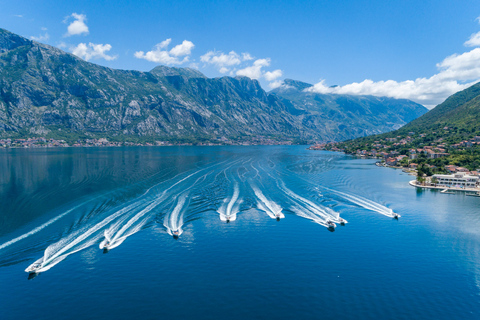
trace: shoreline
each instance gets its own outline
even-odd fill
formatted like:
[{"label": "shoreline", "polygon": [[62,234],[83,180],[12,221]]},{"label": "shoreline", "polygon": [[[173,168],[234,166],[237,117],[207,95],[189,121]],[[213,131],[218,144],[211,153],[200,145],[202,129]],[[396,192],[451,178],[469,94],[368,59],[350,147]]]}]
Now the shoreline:
[{"label": "shoreline", "polygon": [[462,188],[454,187],[438,186],[434,186],[420,185],[416,183],[418,181],[414,180],[410,180],[412,181],[409,181],[409,185],[417,188],[424,189],[444,190],[452,191],[471,192],[478,193],[480,192],[480,188]]}]

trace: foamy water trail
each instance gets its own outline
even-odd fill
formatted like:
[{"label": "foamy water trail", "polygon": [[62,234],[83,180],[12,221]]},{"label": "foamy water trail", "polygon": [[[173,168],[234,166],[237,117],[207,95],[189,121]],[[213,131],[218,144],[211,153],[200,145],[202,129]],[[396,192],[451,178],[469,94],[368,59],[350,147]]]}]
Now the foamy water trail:
[{"label": "foamy water trail", "polygon": [[112,249],[118,246],[128,237],[132,235],[141,230],[142,227],[147,223],[149,215],[155,207],[159,205],[165,198],[160,198],[154,201],[153,201],[143,209],[141,210],[118,229],[118,226],[126,220],[121,220],[121,222],[116,224],[110,228],[106,233],[109,237],[109,249]]},{"label": "foamy water trail", "polygon": [[357,195],[348,194],[335,190],[330,189],[325,187],[322,187],[342,197],[347,200],[364,208],[381,214],[393,218],[394,214],[393,210],[381,204]]},{"label": "foamy water trail", "polygon": [[[51,219],[45,223],[22,235],[18,237],[4,243],[0,245],[0,250],[1,250],[17,242],[35,234],[62,218],[71,212],[88,203],[101,197],[102,196],[98,196],[94,198],[80,204]],[[140,197],[145,195],[146,194],[153,188],[159,185],[160,184],[156,184],[145,191]]]},{"label": "foamy water trail", "polygon": [[186,210],[188,206],[188,191],[180,195],[177,199],[176,204],[172,211],[165,217],[164,222],[164,226],[166,227],[168,234],[173,235],[173,232],[178,232],[177,236],[181,235],[183,232],[182,228],[183,224],[183,217]]},{"label": "foamy water trail", "polygon": [[283,213],[282,212],[282,207],[272,200],[267,199],[267,198],[257,186],[251,183],[251,186],[258,200],[257,205],[258,209],[259,209],[267,213],[267,215],[273,219],[280,219],[285,217]]},{"label": "foamy water trail", "polygon": [[290,199],[295,205],[291,207],[291,210],[300,216],[314,221],[315,222],[324,226],[327,226],[327,221],[332,221],[339,222],[340,217],[338,213],[331,209],[327,207],[322,207],[303,197],[295,193],[286,187],[283,181],[277,180],[277,185]]},{"label": "foamy water trail", "polygon": [[[100,235],[95,235],[96,232],[121,216],[140,205],[141,203],[135,202],[112,214],[92,227],[86,227],[70,235],[56,243],[49,246],[45,251],[43,259],[42,268],[37,271],[42,272],[48,270],[60,262],[68,256],[74,253],[84,249],[94,244],[98,239]],[[93,239],[87,239],[92,235]]]},{"label": "foamy water trail", "polygon": [[217,211],[220,215],[220,219],[223,221],[235,221],[237,217],[237,214],[240,210],[240,205],[242,202],[242,200],[239,200],[239,196],[240,192],[238,182],[234,181],[234,189],[233,194],[231,197],[224,199],[224,202]]},{"label": "foamy water trail", "polygon": [[80,207],[82,205],[78,205],[74,207],[55,217],[43,224],[30,231],[1,245],[0,246],[0,250],[5,248],[15,243],[32,235],[35,234],[50,225],[68,214],[74,210]]}]

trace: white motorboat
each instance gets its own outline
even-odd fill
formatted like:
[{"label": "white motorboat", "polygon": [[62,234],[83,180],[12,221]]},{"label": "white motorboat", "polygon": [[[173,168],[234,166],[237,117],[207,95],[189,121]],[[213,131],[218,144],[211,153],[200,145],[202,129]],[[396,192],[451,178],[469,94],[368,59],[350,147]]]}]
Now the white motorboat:
[{"label": "white motorboat", "polygon": [[397,220],[401,217],[399,214],[395,213],[393,213],[393,218]]},{"label": "white motorboat", "polygon": [[109,250],[112,242],[109,235],[108,234],[106,230],[104,232],[105,239],[100,243],[99,248],[105,250]]},{"label": "white motorboat", "polygon": [[348,223],[348,221],[342,218],[339,218],[339,221],[342,226],[346,226],[344,225]]},{"label": "white motorboat", "polygon": [[27,268],[26,267],[25,272],[32,273],[38,273],[38,272],[43,266],[43,257],[33,263]]},{"label": "white motorboat", "polygon": [[335,223],[330,220],[327,220],[326,225],[327,223],[327,228],[332,230],[335,229],[336,225]]},{"label": "white motorboat", "polygon": [[100,243],[99,248],[105,250],[109,250],[111,245],[110,241],[107,239],[105,239]]}]

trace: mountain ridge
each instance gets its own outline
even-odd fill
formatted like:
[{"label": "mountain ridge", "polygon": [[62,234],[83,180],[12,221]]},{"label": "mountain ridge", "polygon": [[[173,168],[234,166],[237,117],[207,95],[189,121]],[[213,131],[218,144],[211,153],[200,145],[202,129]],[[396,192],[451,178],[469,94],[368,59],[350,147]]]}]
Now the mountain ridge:
[{"label": "mountain ridge", "polygon": [[[340,123],[334,131],[331,127],[331,122],[325,121],[325,115],[313,110],[299,106],[274,92],[265,92],[258,81],[245,77],[230,77],[208,78],[199,71],[191,68],[177,68],[158,66],[147,72],[114,69],[90,63],[62,50],[21,37],[0,28],[0,137],[39,135],[67,137],[68,139],[105,136],[117,139],[151,139],[174,141],[196,140],[217,141],[231,140],[240,142],[252,139],[267,139],[300,141],[344,139],[369,133],[368,118],[358,122],[358,127],[343,134],[342,129],[347,123]],[[360,100],[352,103],[349,99],[350,106],[368,117],[376,117],[371,113],[365,113],[361,104],[355,105]],[[406,109],[421,109],[416,103],[399,102]],[[392,126],[398,126],[405,124],[404,120],[393,117]],[[346,120],[333,112],[329,115],[336,121]],[[385,113],[379,103],[377,113]],[[299,80],[296,85],[308,85]]]}]

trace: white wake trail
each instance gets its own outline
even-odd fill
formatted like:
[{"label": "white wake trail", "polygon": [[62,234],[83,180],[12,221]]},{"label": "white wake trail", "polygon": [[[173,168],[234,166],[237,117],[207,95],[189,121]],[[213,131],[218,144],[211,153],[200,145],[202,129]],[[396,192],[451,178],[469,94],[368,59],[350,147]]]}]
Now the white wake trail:
[{"label": "white wake trail", "polygon": [[362,197],[357,195],[348,194],[335,190],[329,189],[331,188],[321,187],[328,190],[334,193],[355,204],[369,210],[374,211],[383,215],[390,217],[394,217],[395,214],[392,209],[371,200]]},{"label": "white wake trail", "polygon": [[251,186],[255,194],[259,201],[257,203],[257,207],[261,210],[267,213],[267,215],[273,219],[280,219],[285,217],[283,213],[282,212],[282,207],[275,202],[271,200],[267,199],[267,198],[256,185],[252,184],[251,185]]},{"label": "white wake trail", "polygon": [[242,202],[242,200],[238,200],[239,198],[239,192],[240,194],[239,186],[237,182],[234,182],[234,191],[232,197],[224,199],[224,203],[222,205],[217,211],[220,215],[220,219],[223,221],[235,221],[237,217],[237,214],[240,210],[240,205]]},{"label": "white wake trail", "polygon": [[30,231],[1,245],[0,246],[0,250],[13,244],[34,234],[40,231],[58,220],[67,215],[67,214],[80,207],[83,204],[80,204],[55,217],[43,224]]},{"label": "white wake trail", "polygon": [[139,203],[135,202],[111,215],[87,230],[82,229],[74,233],[70,236],[61,240],[55,244],[50,245],[45,251],[43,259],[42,267],[39,272],[45,271],[57,264],[68,256],[72,254],[88,247],[97,241],[97,237],[94,237],[78,248],[68,252],[72,248],[77,245],[108,224],[125,213],[140,205]]},{"label": "white wake trail", "polygon": [[317,223],[322,225],[328,227],[327,222],[332,221],[336,222],[347,221],[340,218],[339,213],[327,207],[323,207],[323,208],[309,200],[304,198],[287,188],[283,182],[277,180],[277,185],[293,202],[298,205],[291,207],[291,210],[300,216],[305,218],[310,219]]}]

